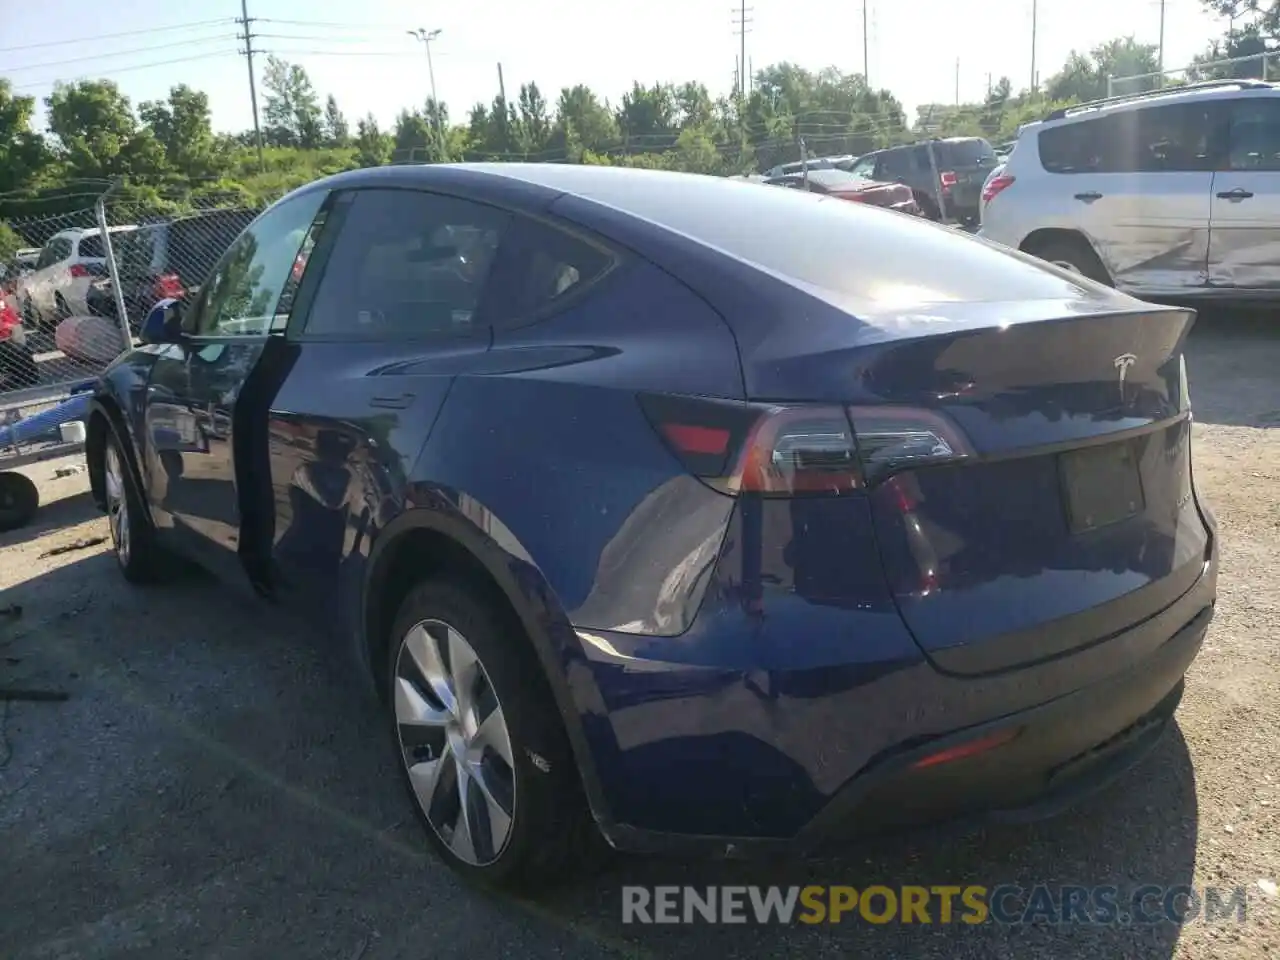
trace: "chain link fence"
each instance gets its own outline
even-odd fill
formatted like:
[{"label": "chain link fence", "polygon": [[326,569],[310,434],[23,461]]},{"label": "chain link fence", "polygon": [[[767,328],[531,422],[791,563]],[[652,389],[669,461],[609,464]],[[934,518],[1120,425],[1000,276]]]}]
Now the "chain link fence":
[{"label": "chain link fence", "polygon": [[133,345],[149,309],[161,299],[194,295],[226,248],[265,205],[235,197],[123,199],[106,193],[90,208],[70,213],[6,221],[25,247],[0,262],[0,410],[56,399],[97,374],[123,350]]}]

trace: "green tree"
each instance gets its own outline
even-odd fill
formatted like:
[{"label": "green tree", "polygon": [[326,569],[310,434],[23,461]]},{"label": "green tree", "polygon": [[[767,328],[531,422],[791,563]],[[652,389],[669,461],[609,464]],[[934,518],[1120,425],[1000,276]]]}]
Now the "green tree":
[{"label": "green tree", "polygon": [[391,149],[386,137],[382,133],[374,116],[370,113],[364,118],[358,121],[355,142],[357,153],[356,160],[361,167],[378,166],[385,164]]},{"label": "green tree", "polygon": [[341,147],[346,146],[350,138],[349,124],[338,105],[335,96],[331,94],[327,97],[324,111],[323,128],[324,139],[327,146],[332,147]]},{"label": "green tree", "polygon": [[165,168],[164,149],[149,130],[140,128],[131,108],[130,101],[110,79],[56,84],[46,102],[49,132],[53,135],[56,155],[65,163],[67,175],[73,179],[106,179],[121,175],[143,176],[163,172]]},{"label": "green tree", "polygon": [[35,103],[34,98],[14,95],[9,80],[0,77],[0,194],[31,188],[46,170],[50,157],[43,138],[31,129]]},{"label": "green tree", "polygon": [[608,105],[602,102],[588,86],[579,84],[562,90],[558,99],[549,146],[552,153],[575,161],[583,150],[605,152],[619,142],[617,123]]},{"label": "green tree", "polygon": [[275,146],[289,146],[314,149],[320,146],[323,139],[323,118],[317,95],[307,73],[302,66],[268,55],[263,78],[264,98],[265,138]]},{"label": "green tree", "polygon": [[183,84],[171,88],[167,101],[152,101],[139,104],[139,116],[163,150],[169,167],[184,177],[202,179],[218,175],[224,168],[225,150],[220,149],[212,130],[208,96]]},{"label": "green tree", "polygon": [[517,106],[518,110],[519,136],[522,153],[535,156],[546,150],[551,134],[551,122],[548,115],[548,105],[535,82],[521,85]]},{"label": "green tree", "polygon": [[1139,43],[1131,36],[1111,40],[1099,45],[1087,54],[1072,51],[1062,69],[1051,77],[1045,85],[1045,93],[1050,99],[1084,101],[1108,97],[1108,78],[1113,79],[1112,92],[1119,94],[1137,92],[1155,88],[1159,83],[1158,77],[1149,75],[1158,72],[1158,49],[1155,45]]}]

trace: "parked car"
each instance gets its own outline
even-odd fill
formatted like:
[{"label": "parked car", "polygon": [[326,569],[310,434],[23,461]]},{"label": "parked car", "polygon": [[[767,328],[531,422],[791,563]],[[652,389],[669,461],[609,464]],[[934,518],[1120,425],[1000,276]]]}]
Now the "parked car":
[{"label": "parked car", "polygon": [[764,180],[765,184],[801,189],[846,200],[865,203],[915,215],[921,212],[910,188],[902,184],[876,182],[836,169],[824,169],[795,174],[789,174]]},{"label": "parked car", "polygon": [[122,355],[100,377],[87,424],[87,465],[124,578],[138,583],[170,569],[176,552],[337,634],[384,700],[403,778],[437,853],[458,872],[493,884],[535,890],[591,861],[602,837],[618,849],[757,852],[963,814],[1045,815],[1132,765],[1168,725],[1214,609],[1219,550],[1213,517],[1193,487],[1184,346],[1194,311],[1143,303],[1071,273],[923,221],[722,178],[612,167],[505,163],[382,167],[350,171],[300,188],[268,209],[230,246],[194,299],[159,303],[142,327],[147,346]]},{"label": "parked car", "polygon": [[[29,325],[51,330],[62,318],[87,312],[86,295],[92,279],[106,272],[105,250],[100,231],[96,229],[70,229],[54,234],[43,247],[31,273],[20,280],[17,289],[24,320]],[[134,228],[130,224],[108,228],[112,234],[128,232]]]},{"label": "parked car", "polygon": [[[198,287],[229,245],[255,217],[256,211],[244,207],[196,213],[164,222],[144,225],[124,236],[115,245],[118,274],[122,284],[127,314],[135,329],[157,301],[171,297],[182,297],[190,288]],[[95,316],[116,318],[117,310],[110,276],[103,276],[92,283],[87,294],[87,310]]]},{"label": "parked car", "polygon": [[843,164],[855,159],[850,155],[840,155],[825,157],[813,157],[806,160],[789,162],[772,167],[762,175],[766,178],[773,178],[802,172],[806,167],[810,170],[829,169],[837,169]]},{"label": "parked car", "polygon": [[39,381],[39,373],[20,313],[5,297],[0,296],[0,391],[7,391],[36,385]]},{"label": "parked car", "polygon": [[[977,224],[981,189],[987,174],[997,163],[995,151],[985,139],[974,137],[957,137],[894,147],[864,155],[845,168],[858,175],[881,181],[905,183],[913,189],[917,201],[926,217],[939,220],[944,210],[950,220]],[[930,161],[930,146],[935,159]]]},{"label": "parked car", "polygon": [[1106,100],[1055,111],[1042,121],[1025,125],[1001,176],[987,184],[981,235],[1145,298],[1178,301],[1185,299],[1272,300],[1280,296],[1280,87],[1260,81],[1227,79]]}]

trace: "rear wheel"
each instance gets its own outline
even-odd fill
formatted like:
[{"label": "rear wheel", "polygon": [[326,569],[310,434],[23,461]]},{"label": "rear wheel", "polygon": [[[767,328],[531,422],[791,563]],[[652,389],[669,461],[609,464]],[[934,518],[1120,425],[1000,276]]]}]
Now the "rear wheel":
[{"label": "rear wheel", "polygon": [[1066,238],[1056,238],[1027,246],[1026,252],[1068,271],[1082,275],[1094,281],[1113,286],[1111,279],[1101,262],[1090,246],[1085,241]]},{"label": "rear wheel", "polygon": [[461,875],[494,887],[530,893],[598,861],[605,845],[587,811],[572,753],[537,659],[525,638],[494,613],[492,603],[463,584],[428,580],[411,591],[395,619],[388,659],[389,702],[393,707],[393,729],[406,785],[436,853]]},{"label": "rear wheel", "polygon": [[23,474],[12,472],[0,473],[0,532],[5,532],[21,528],[31,521],[38,509],[39,503],[39,492],[33,481]]},{"label": "rear wheel", "polygon": [[115,433],[109,430],[104,447],[102,472],[106,507],[114,553],[124,578],[131,583],[145,583],[156,579],[159,550],[155,542],[154,531],[146,514],[124,451]]}]

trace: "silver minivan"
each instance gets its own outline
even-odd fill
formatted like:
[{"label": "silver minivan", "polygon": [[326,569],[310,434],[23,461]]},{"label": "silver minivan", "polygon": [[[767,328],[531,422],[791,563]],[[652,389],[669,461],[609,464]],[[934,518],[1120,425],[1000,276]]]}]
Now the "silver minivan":
[{"label": "silver minivan", "polygon": [[1076,105],[1024,126],[1006,163],[989,177],[982,192],[980,236],[1022,250],[1145,299],[1195,299],[1204,297],[1280,299],[1280,87],[1260,81],[1229,79]]}]

